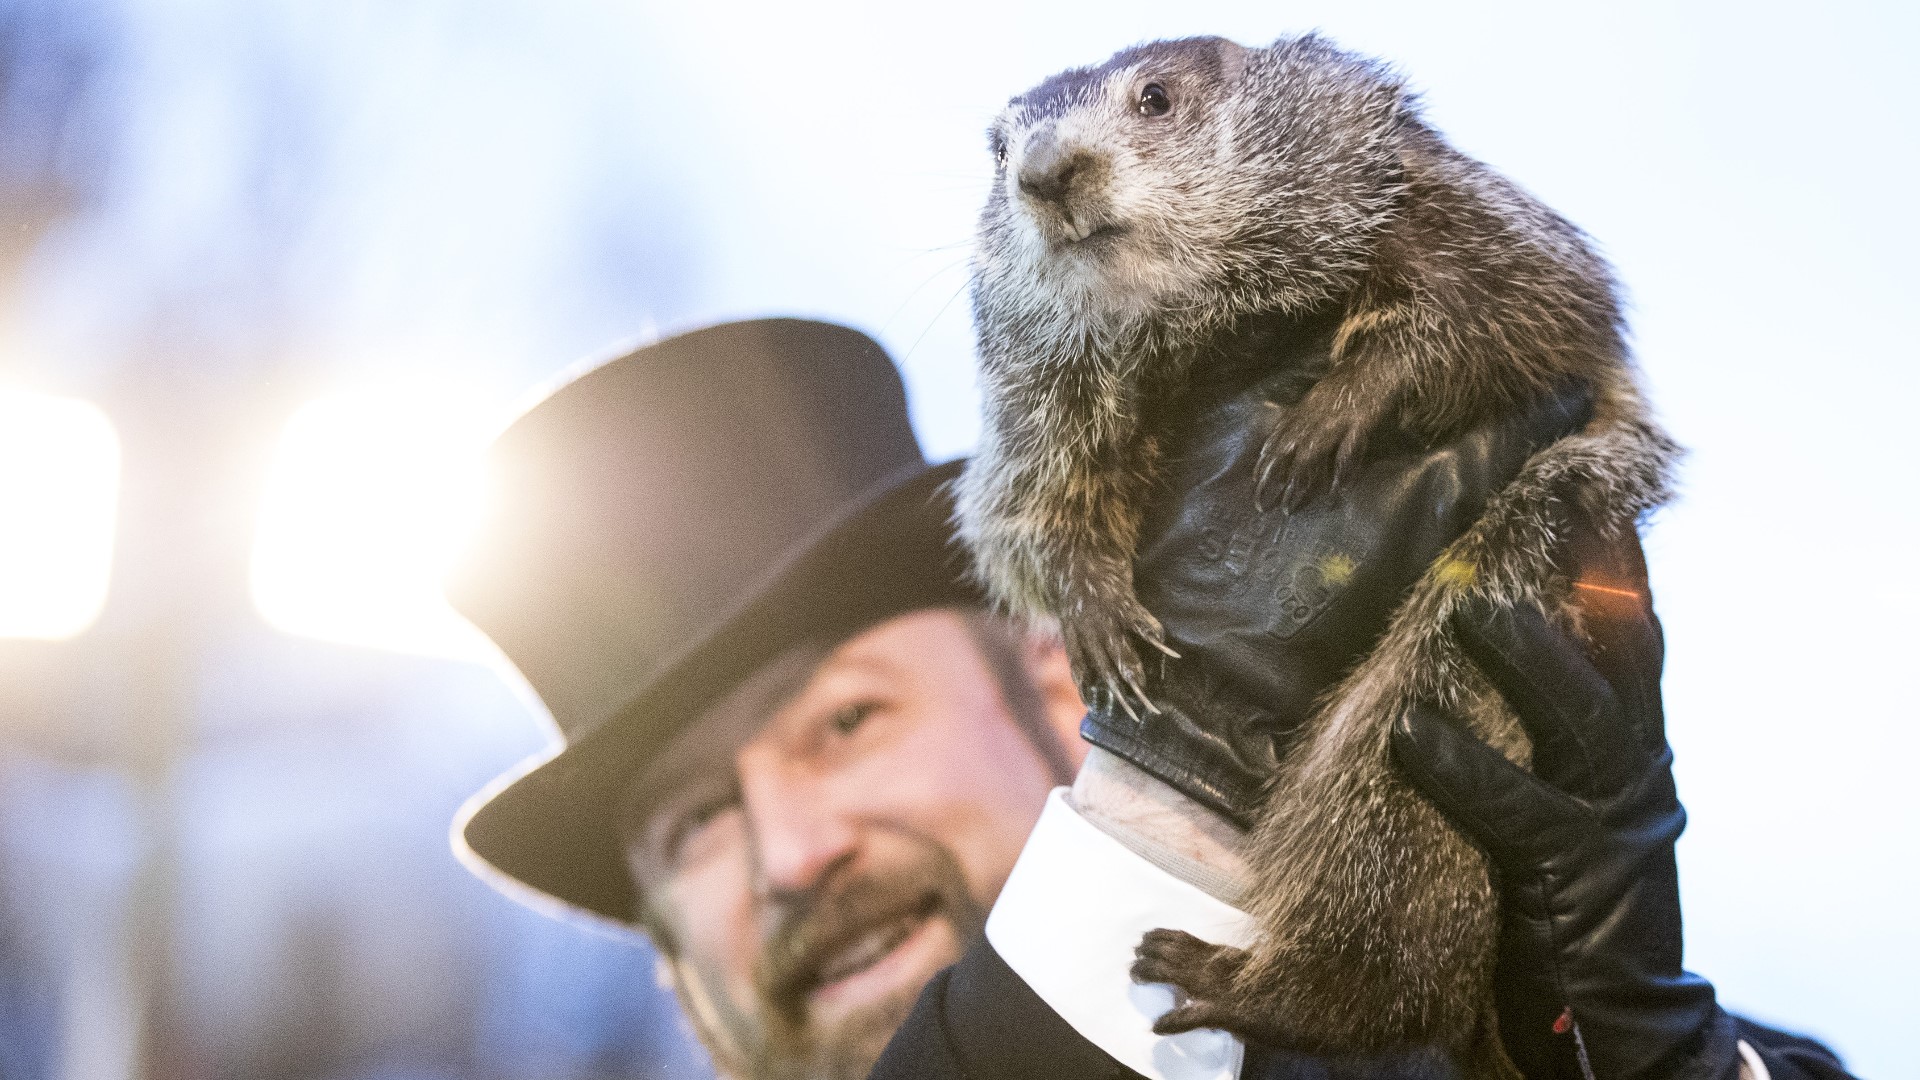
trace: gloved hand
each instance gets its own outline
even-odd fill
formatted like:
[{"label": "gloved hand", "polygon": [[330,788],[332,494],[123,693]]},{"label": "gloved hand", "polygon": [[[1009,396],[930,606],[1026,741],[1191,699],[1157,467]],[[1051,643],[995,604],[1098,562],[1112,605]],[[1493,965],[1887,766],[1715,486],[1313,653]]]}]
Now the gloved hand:
[{"label": "gloved hand", "polygon": [[1256,493],[1260,447],[1304,385],[1300,373],[1324,367],[1331,326],[1320,333],[1298,332],[1279,338],[1255,371],[1206,367],[1158,426],[1172,434],[1162,495],[1144,520],[1135,561],[1135,589],[1143,604],[1157,616],[1182,659],[1148,666],[1147,692],[1159,711],[1133,717],[1095,694],[1082,731],[1084,737],[1245,827],[1258,814],[1267,782],[1316,701],[1370,650],[1408,590],[1446,546],[1459,537],[1536,450],[1583,426],[1591,410],[1585,392],[1569,390],[1434,447],[1396,442],[1389,432],[1378,437],[1366,464],[1336,491],[1287,514],[1262,505]]},{"label": "gloved hand", "polygon": [[1740,1074],[1735,1022],[1717,1007],[1712,986],[1681,968],[1681,921],[1673,844],[1686,822],[1672,779],[1658,685],[1663,650],[1660,629],[1646,596],[1636,546],[1629,564],[1595,576],[1590,561],[1577,586],[1593,657],[1534,611],[1471,610],[1454,622],[1464,647],[1513,708],[1534,743],[1531,776],[1437,710],[1419,709],[1402,718],[1391,734],[1397,761],[1411,780],[1490,853],[1502,902],[1503,927],[1495,986],[1502,1036],[1510,1055],[1530,1080],[1696,1078],[1732,1079]]}]

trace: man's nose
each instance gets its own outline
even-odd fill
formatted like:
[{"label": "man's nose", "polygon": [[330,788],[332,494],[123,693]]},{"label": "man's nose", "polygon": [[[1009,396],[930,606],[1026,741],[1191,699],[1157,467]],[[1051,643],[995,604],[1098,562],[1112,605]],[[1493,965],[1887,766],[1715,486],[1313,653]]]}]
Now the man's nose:
[{"label": "man's nose", "polygon": [[838,811],[820,792],[779,772],[754,777],[742,770],[742,797],[754,851],[754,887],[763,894],[777,896],[806,892],[821,882],[835,866],[854,855],[859,831],[849,816]]},{"label": "man's nose", "polygon": [[1072,191],[1076,181],[1084,176],[1094,162],[1093,154],[1081,147],[1063,143],[1050,127],[1031,135],[1022,151],[1017,176],[1020,190],[1031,198],[1044,202],[1057,203],[1063,201]]}]

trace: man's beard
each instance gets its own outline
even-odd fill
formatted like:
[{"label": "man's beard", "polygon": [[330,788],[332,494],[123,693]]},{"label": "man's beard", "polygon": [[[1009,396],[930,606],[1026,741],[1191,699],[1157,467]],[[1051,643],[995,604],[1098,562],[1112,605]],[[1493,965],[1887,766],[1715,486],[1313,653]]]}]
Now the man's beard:
[{"label": "man's beard", "polygon": [[735,1048],[744,1060],[720,1061],[742,1072],[742,1080],[862,1080],[918,998],[920,985],[907,986],[823,1028],[810,1018],[812,991],[881,961],[913,933],[936,920],[946,921],[963,948],[984,929],[985,906],[970,895],[960,866],[945,846],[921,836],[893,832],[895,857],[886,865],[850,865],[802,896],[776,901],[754,970],[754,1000],[709,1013],[713,1021],[735,1030],[700,1033],[717,1055],[723,1045]]}]

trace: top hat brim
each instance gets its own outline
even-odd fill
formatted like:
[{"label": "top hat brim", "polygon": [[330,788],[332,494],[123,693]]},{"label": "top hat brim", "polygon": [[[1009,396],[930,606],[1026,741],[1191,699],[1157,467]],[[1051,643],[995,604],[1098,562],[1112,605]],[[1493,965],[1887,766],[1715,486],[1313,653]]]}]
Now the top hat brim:
[{"label": "top hat brim", "polygon": [[469,800],[454,824],[454,847],[470,868],[527,902],[631,925],[636,919],[636,894],[627,870],[617,819],[633,775],[705,706],[760,665],[801,641],[843,637],[889,616],[923,608],[985,602],[967,577],[964,556],[953,541],[948,483],[959,474],[960,461],[918,469],[883,483],[770,570],[731,615],[715,621],[713,630],[682,645],[677,655],[622,711],[594,730],[553,752],[532,758]]}]

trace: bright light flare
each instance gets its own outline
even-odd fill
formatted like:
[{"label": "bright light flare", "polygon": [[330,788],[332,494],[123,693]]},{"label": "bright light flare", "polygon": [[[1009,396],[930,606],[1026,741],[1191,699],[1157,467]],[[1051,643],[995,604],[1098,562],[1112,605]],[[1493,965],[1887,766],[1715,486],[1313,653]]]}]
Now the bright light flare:
[{"label": "bright light flare", "polygon": [[483,449],[489,430],[484,410],[458,404],[444,394],[419,393],[328,398],[306,404],[289,419],[272,464],[252,554],[251,581],[255,605],[270,624],[288,633],[400,652],[474,659],[485,656],[483,638],[444,601],[442,582],[486,509]]},{"label": "bright light flare", "polygon": [[106,600],[111,568],[120,467],[120,444],[112,423],[98,408],[85,401],[0,389],[0,638],[66,639],[81,633],[96,619]]}]

